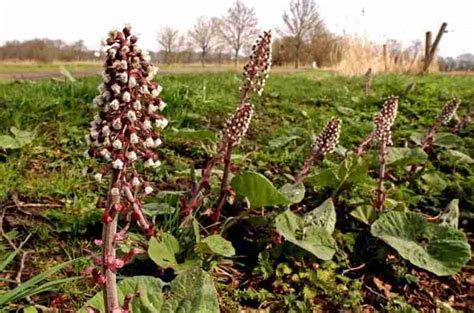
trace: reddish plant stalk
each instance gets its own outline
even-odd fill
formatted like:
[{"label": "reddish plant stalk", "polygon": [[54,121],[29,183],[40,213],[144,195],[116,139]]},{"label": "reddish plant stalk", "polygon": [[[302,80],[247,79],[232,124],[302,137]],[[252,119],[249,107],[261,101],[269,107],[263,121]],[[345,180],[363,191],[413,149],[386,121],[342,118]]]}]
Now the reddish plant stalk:
[{"label": "reddish plant stalk", "polygon": [[116,256],[115,237],[117,233],[118,217],[117,213],[113,212],[111,215],[112,220],[108,223],[103,225],[103,233],[102,238],[103,242],[102,271],[105,276],[104,297],[104,301],[106,312],[114,312],[114,310],[120,307],[119,305],[117,292],[116,273],[112,269],[107,266],[107,257],[111,257],[115,258]]},{"label": "reddish plant stalk", "polygon": [[211,220],[216,223],[219,219],[229,191],[229,184],[228,184],[230,169],[231,171],[231,166],[232,144],[228,142],[226,149],[224,160],[224,169],[220,189],[220,194],[218,199],[216,203],[216,207],[214,212],[211,216]]},{"label": "reddish plant stalk", "polygon": [[[461,101],[455,98],[446,103],[443,107],[439,115],[437,116],[435,121],[429,130],[422,139],[420,143],[420,147],[426,152],[431,148],[436,133],[441,126],[449,123],[456,113]],[[410,168],[406,179],[408,182],[412,180],[419,166],[418,164],[413,164]]]},{"label": "reddish plant stalk", "polygon": [[295,179],[295,184],[301,184],[306,177],[309,173],[311,168],[315,162],[323,159],[328,153],[332,153],[337,145],[340,134],[341,128],[341,121],[337,118],[333,117],[324,127],[322,131],[314,141],[312,150],[308,157],[307,157],[301,170],[297,175]]},{"label": "reddish plant stalk", "polygon": [[358,156],[360,156],[364,154],[367,149],[369,149],[373,142],[375,137],[373,132],[369,134],[365,139],[355,150],[355,154]]},{"label": "reddish plant stalk", "polygon": [[384,204],[386,196],[385,192],[384,185],[386,174],[386,158],[388,153],[388,149],[387,144],[383,139],[380,143],[379,154],[379,164],[380,162],[379,170],[378,187],[376,191],[376,198],[374,202],[374,208],[379,212],[383,211],[384,207]]},{"label": "reddish plant stalk", "polygon": [[361,155],[376,139],[379,144],[379,175],[375,198],[373,198],[372,203],[375,210],[379,212],[383,211],[386,195],[384,187],[384,183],[387,176],[387,162],[388,148],[392,143],[392,136],[391,129],[395,121],[397,115],[399,98],[395,96],[391,96],[385,101],[381,111],[374,117],[374,129],[372,132],[356,150],[356,154]]},{"label": "reddish plant stalk", "polygon": [[[141,201],[154,190],[145,179],[146,175],[135,164],[141,162],[144,168],[156,168],[161,164],[154,149],[162,143],[159,134],[153,128],[163,129],[169,122],[157,112],[163,110],[166,105],[159,97],[161,87],[153,81],[157,69],[150,62],[148,54],[136,46],[137,37],[132,35],[130,26],[126,26],[122,32],[112,31],[106,41],[107,50],[102,83],[99,87],[100,94],[94,99],[94,103],[100,110],[91,123],[90,133],[85,137],[90,147],[85,156],[101,159],[100,171],[93,176],[99,184],[105,177],[110,177],[109,187],[102,217],[103,227],[102,240],[95,240],[96,244],[102,247],[102,257],[92,255],[96,268],[90,270],[97,283],[103,285],[105,313],[126,312],[120,307],[117,296],[116,272],[132,259],[135,254],[144,252],[140,249],[133,249],[125,256],[117,257],[116,243],[125,237],[131,220],[135,221],[148,237],[154,235],[154,226],[149,223],[143,213]],[[128,224],[118,232],[118,222],[122,212]],[[97,267],[101,266],[101,272]]]},{"label": "reddish plant stalk", "polygon": [[451,128],[451,131],[454,133],[459,133],[461,130],[462,129],[471,122],[474,117],[474,108],[471,108],[468,113],[464,114],[456,124],[455,126]]},{"label": "reddish plant stalk", "polygon": [[224,169],[220,189],[219,197],[214,212],[211,216],[211,220],[218,221],[229,190],[228,179],[232,166],[231,157],[232,147],[239,144],[241,140],[245,135],[249,125],[253,112],[253,106],[247,102],[252,91],[260,95],[264,89],[265,81],[268,75],[271,64],[271,36],[270,32],[264,32],[253,47],[249,62],[244,66],[243,81],[240,90],[240,96],[239,105],[235,113],[227,120],[217,154],[208,162],[203,170],[201,179],[198,185],[193,187],[190,199],[181,201],[182,216],[185,222],[195,209],[199,207],[203,199],[202,191],[209,186],[209,181],[213,168],[224,159]]}]

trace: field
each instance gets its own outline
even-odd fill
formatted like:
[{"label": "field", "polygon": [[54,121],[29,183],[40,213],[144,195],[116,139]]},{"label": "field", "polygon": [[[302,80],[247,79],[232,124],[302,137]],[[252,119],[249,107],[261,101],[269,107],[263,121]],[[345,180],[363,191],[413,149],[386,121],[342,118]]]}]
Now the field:
[{"label": "field", "polygon": [[[278,187],[290,182],[301,167],[315,137],[333,115],[342,119],[342,131],[336,151],[314,166],[306,182],[306,194],[303,202],[289,205],[293,212],[308,212],[333,196],[337,218],[333,236],[338,246],[333,258],[324,261],[290,242],[272,241],[274,217],[285,211],[286,205],[271,205],[251,210],[239,194],[234,204],[225,204],[223,216],[229,217],[220,233],[235,247],[235,256],[205,257],[200,266],[212,274],[219,296],[222,312],[235,312],[239,309],[271,308],[273,312],[348,311],[423,312],[456,310],[468,312],[474,310],[474,264],[471,259],[456,275],[438,276],[409,262],[388,245],[371,235],[370,226],[377,214],[369,210],[371,193],[375,190],[378,170],[376,148],[365,155],[360,177],[342,183],[336,188],[322,174],[339,167],[347,152],[356,148],[372,130],[372,119],[389,95],[400,95],[399,112],[393,128],[394,147],[415,147],[417,140],[432,124],[444,104],[454,96],[462,100],[457,116],[465,114],[474,103],[474,76],[417,76],[382,74],[374,76],[372,90],[368,97],[363,96],[363,77],[342,77],[325,71],[277,72],[270,74],[263,96],[253,99],[256,111],[247,135],[233,155],[234,173],[253,171],[262,174]],[[17,135],[19,145],[0,150],[0,196],[2,235],[0,243],[0,289],[4,292],[25,285],[23,292],[4,304],[3,311],[16,310],[26,306],[62,308],[62,311],[76,311],[99,290],[90,278],[81,275],[91,261],[82,258],[29,285],[23,282],[67,261],[88,255],[84,249],[97,250],[92,241],[100,237],[102,212],[96,208],[100,191],[90,175],[83,175],[89,164],[82,155],[87,148],[84,138],[95,111],[91,104],[98,91],[99,77],[78,77],[74,82],[66,79],[4,82],[0,87],[0,135],[12,135],[11,127],[28,132]],[[193,176],[216,151],[220,130],[226,118],[233,113],[239,96],[238,88],[241,75],[233,70],[215,73],[191,73],[158,75],[157,81],[163,86],[162,98],[168,105],[164,113],[170,122],[162,137],[163,143],[159,151],[163,166],[150,177],[157,195],[148,197],[150,216],[155,216],[158,228],[176,237],[182,246],[177,254],[181,263],[191,251],[177,219],[178,202],[169,199],[188,191]],[[455,136],[443,125],[426,156],[408,155],[405,150],[393,150],[389,157],[388,208],[394,211],[413,211],[432,220],[439,216],[453,199],[459,199],[459,227],[463,228],[472,246],[474,210],[474,127],[468,125]],[[151,275],[170,282],[174,271],[145,256],[139,256],[120,272],[121,276]],[[403,180],[413,163],[424,163],[423,173],[408,181]],[[18,247],[23,241],[22,252],[15,253],[10,243]],[[218,189],[218,181],[211,180],[211,190]]]}]

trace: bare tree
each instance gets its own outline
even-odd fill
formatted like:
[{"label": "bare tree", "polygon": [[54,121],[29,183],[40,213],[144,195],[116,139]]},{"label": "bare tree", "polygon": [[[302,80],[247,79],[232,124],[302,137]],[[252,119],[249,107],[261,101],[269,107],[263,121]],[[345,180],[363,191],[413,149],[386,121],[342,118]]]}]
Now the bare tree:
[{"label": "bare tree", "polygon": [[323,22],[319,13],[319,9],[314,0],[292,0],[290,3],[290,7],[289,11],[283,13],[284,28],[278,31],[285,37],[290,37],[294,38],[295,44],[295,68],[298,68],[299,65],[300,51],[306,40],[317,31],[323,28]]},{"label": "bare tree", "polygon": [[164,62],[169,64],[171,55],[178,50],[181,45],[182,45],[183,39],[180,35],[178,30],[171,28],[173,27],[165,26],[160,29],[158,33],[157,38],[159,44],[162,48],[164,52]]},{"label": "bare tree", "polygon": [[192,43],[196,46],[201,50],[201,61],[204,66],[206,57],[209,52],[216,43],[216,32],[215,28],[216,24],[214,20],[210,20],[203,16],[198,18],[198,19],[192,30],[189,31],[189,35]]},{"label": "bare tree", "polygon": [[257,34],[257,28],[256,28],[258,21],[254,9],[246,6],[241,0],[237,0],[232,7],[228,9],[227,15],[221,18],[218,26],[219,32],[222,38],[233,50],[235,59],[235,64],[237,65],[240,50],[244,47],[251,44]]}]

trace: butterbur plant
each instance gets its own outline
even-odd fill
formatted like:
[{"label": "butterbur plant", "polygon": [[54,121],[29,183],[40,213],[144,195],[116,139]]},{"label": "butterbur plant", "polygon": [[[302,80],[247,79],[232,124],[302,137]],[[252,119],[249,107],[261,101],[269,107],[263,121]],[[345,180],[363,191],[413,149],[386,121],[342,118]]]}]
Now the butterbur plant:
[{"label": "butterbur plant", "polygon": [[244,67],[243,76],[240,88],[240,100],[238,105],[234,114],[226,120],[224,127],[222,131],[217,153],[206,165],[202,172],[202,176],[200,182],[191,189],[191,195],[189,199],[182,199],[181,204],[182,216],[186,221],[193,211],[199,207],[202,202],[204,197],[203,190],[209,186],[209,181],[213,168],[223,161],[224,167],[220,188],[219,198],[213,211],[210,215],[212,221],[217,222],[228,195],[232,192],[229,187],[228,182],[232,164],[231,159],[233,147],[238,146],[245,135],[247,131],[254,113],[254,105],[249,102],[251,92],[261,95],[264,89],[265,83],[269,73],[271,65],[271,31],[265,31],[259,38],[253,47],[248,63]]},{"label": "butterbur plant", "polygon": [[474,108],[471,108],[468,112],[463,115],[452,128],[451,131],[454,133],[459,133],[461,130],[462,129],[471,122],[474,117]]},{"label": "butterbur plant", "polygon": [[321,132],[316,138],[311,151],[308,157],[307,157],[301,170],[298,174],[295,179],[295,184],[301,184],[306,177],[309,173],[311,168],[315,162],[321,160],[329,153],[333,152],[338,143],[339,138],[341,130],[341,122],[337,117],[333,117],[325,126]]},{"label": "butterbur plant", "polygon": [[431,145],[433,141],[435,135],[440,126],[448,124],[452,119],[455,115],[458,108],[461,102],[458,98],[453,98],[448,102],[444,105],[441,111],[436,118],[432,126],[423,138],[420,145],[423,150],[428,149]]},{"label": "butterbur plant", "polygon": [[[458,98],[453,98],[446,103],[443,107],[441,111],[436,118],[432,126],[423,137],[420,143],[420,147],[425,151],[428,151],[432,145],[437,131],[443,125],[447,125],[453,118],[455,116],[461,102]],[[414,163],[410,168],[406,179],[410,181],[414,176],[418,169],[421,167]],[[457,123],[454,127],[458,127],[459,123]]]},{"label": "butterbur plant", "polygon": [[[381,110],[374,118],[374,124],[373,130],[356,149],[355,152],[358,156],[364,154],[367,150],[372,145],[375,140],[380,140],[388,128],[390,130],[395,120],[397,115],[399,98],[393,95],[385,101]],[[391,133],[388,133],[389,138],[387,138],[389,143],[391,144]]]},{"label": "butterbur plant", "polygon": [[388,147],[392,145],[392,134],[391,129],[395,121],[397,115],[399,98],[393,95],[385,101],[381,110],[374,118],[373,121],[374,126],[373,130],[359,146],[355,151],[357,155],[362,155],[374,142],[378,142],[379,146],[379,151],[378,155],[379,159],[379,171],[378,184],[373,202],[373,208],[382,212],[386,196],[384,188],[384,184],[387,173],[386,172],[386,167],[388,151]]},{"label": "butterbur plant", "polygon": [[[85,155],[99,160],[100,166],[94,177],[99,184],[109,183],[105,201],[99,201],[98,205],[102,210],[103,234],[101,240],[97,240],[96,244],[102,247],[102,257],[93,257],[95,265],[101,267],[91,269],[97,283],[103,285],[106,312],[124,312],[117,301],[116,271],[129,262],[134,254],[143,252],[138,249],[132,249],[129,254],[121,258],[116,255],[116,244],[124,238],[131,222],[135,221],[148,237],[154,235],[154,225],[147,220],[142,210],[142,199],[154,191],[147,179],[147,172],[161,165],[156,149],[161,143],[159,130],[164,128],[169,121],[159,113],[166,105],[160,98],[161,86],[152,81],[158,69],[150,61],[149,55],[137,46],[137,37],[131,34],[131,27],[127,25],[122,31],[111,31],[105,42],[106,54],[103,76],[103,82],[99,87],[100,94],[93,101],[99,110],[91,123],[91,129],[86,139],[90,146]],[[118,222],[121,217],[125,220],[125,226],[119,230]]]}]

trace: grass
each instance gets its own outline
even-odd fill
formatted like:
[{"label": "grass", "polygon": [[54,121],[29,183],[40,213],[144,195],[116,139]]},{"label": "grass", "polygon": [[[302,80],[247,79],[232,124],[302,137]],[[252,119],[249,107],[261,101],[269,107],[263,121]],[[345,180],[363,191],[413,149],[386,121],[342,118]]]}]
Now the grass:
[{"label": "grass", "polygon": [[[97,93],[98,77],[78,78],[75,83],[47,80],[13,82],[0,85],[0,135],[8,134],[11,127],[35,132],[36,136],[31,144],[17,150],[0,150],[0,203],[4,208],[12,205],[14,197],[25,203],[39,204],[32,218],[19,214],[12,221],[12,225],[31,225],[21,229],[25,233],[32,232],[34,236],[29,246],[37,252],[33,259],[47,258],[54,245],[58,263],[71,254],[81,255],[82,248],[87,247],[98,232],[98,221],[100,214],[95,208],[98,192],[90,177],[81,173],[86,166],[82,155],[86,147],[83,139],[94,111],[90,103]],[[329,72],[305,71],[290,73],[276,71],[269,79],[263,97],[254,100],[256,113],[247,138],[235,157],[236,165],[263,173],[277,181],[285,182],[284,174],[294,174],[302,164],[304,155],[309,151],[312,139],[331,116],[339,116],[344,123],[340,146],[351,150],[372,128],[372,117],[388,95],[401,93],[409,83],[415,83],[415,88],[401,102],[394,136],[396,143],[403,144],[413,132],[422,131],[431,124],[443,103],[455,95],[464,100],[460,112],[465,112],[474,102],[474,77],[432,75],[428,76],[378,75],[374,77],[372,94],[368,98],[363,97],[362,78],[338,76]],[[172,74],[159,77],[158,81],[164,87],[163,96],[168,105],[165,114],[171,123],[163,135],[164,148],[160,151],[164,166],[153,180],[163,188],[176,189],[184,187],[176,182],[188,178],[189,168],[201,163],[215,147],[217,133],[227,116],[234,110],[238,97],[239,74],[229,71],[216,73]],[[89,292],[81,292],[80,285],[73,284],[64,292],[75,295],[75,301],[90,296]],[[458,149],[468,155],[474,155],[474,141],[468,135]],[[440,194],[439,199],[440,206],[450,201],[451,194]],[[472,205],[472,194],[462,201],[464,207]],[[36,272],[52,265],[39,262],[35,268]],[[2,66],[1,72],[16,71],[20,69],[13,64],[9,69]],[[465,175],[472,175],[472,167]],[[329,166],[330,160],[321,166]],[[473,178],[466,176],[466,181]]]}]

